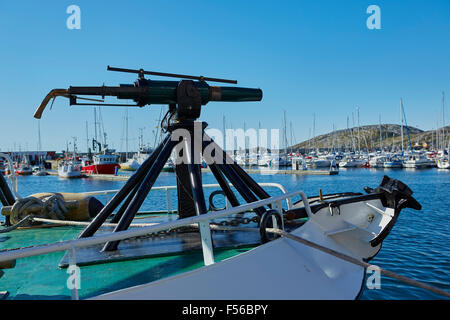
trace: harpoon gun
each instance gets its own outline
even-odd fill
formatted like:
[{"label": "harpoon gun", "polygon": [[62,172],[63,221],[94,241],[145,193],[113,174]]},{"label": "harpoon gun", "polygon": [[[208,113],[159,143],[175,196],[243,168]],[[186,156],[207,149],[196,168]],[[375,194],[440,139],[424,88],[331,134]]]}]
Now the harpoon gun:
[{"label": "harpoon gun", "polygon": [[[132,84],[121,84],[118,86],[98,86],[88,87],[72,86],[67,89],[54,89],[49,92],[35,112],[34,117],[40,119],[44,110],[52,98],[52,105],[55,98],[59,96],[69,98],[71,105],[112,106],[142,107],[146,105],[157,104],[167,104],[173,108],[179,120],[191,120],[200,117],[201,107],[211,101],[235,102],[254,101],[260,101],[262,98],[262,90],[253,88],[213,86],[210,86],[206,81],[237,84],[237,80],[231,80],[215,78],[148,71],[142,70],[126,69],[107,66],[107,70],[112,71],[131,73],[138,73],[138,79]],[[114,104],[104,103],[104,99],[107,95],[121,99],[133,100],[136,104]],[[144,75],[153,75],[167,77],[181,78],[181,81],[163,81],[146,79]],[[83,97],[79,96],[100,96],[103,100]],[[89,102],[81,103],[77,100],[83,100]]]}]

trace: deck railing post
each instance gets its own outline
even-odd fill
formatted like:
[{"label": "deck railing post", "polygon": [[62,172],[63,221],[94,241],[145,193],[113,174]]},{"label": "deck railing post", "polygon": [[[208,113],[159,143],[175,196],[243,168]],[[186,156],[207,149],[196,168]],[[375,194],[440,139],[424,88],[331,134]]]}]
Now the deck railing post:
[{"label": "deck railing post", "polygon": [[79,300],[79,297],[78,290],[80,287],[80,279],[79,268],[76,264],[76,251],[74,246],[72,244],[70,252],[69,253],[69,267],[67,271],[70,275],[68,281],[67,279],[67,284],[69,288],[71,291],[71,299],[74,300]]},{"label": "deck railing post", "polygon": [[166,188],[165,191],[166,189],[166,197],[167,211],[168,213],[172,213],[172,206],[170,193],[170,189]]},{"label": "deck railing post", "polygon": [[200,231],[202,247],[204,262],[205,266],[212,264],[214,264],[214,258],[213,247],[210,228],[209,223],[209,221],[202,221],[198,223]]},{"label": "deck railing post", "polygon": [[[275,202],[272,205],[272,209],[273,209],[279,212],[281,216],[283,214],[282,209],[282,201],[280,200]],[[278,226],[276,220],[275,216],[272,216],[272,220],[274,228],[278,228],[284,230],[284,224],[283,220],[285,219],[281,219],[281,226]]]}]

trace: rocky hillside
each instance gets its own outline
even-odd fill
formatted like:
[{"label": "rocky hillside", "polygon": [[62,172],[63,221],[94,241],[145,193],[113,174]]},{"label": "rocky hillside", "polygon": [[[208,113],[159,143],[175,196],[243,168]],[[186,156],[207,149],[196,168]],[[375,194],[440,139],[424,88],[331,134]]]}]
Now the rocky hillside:
[{"label": "rocky hillside", "polygon": [[[302,142],[292,147],[294,149],[315,149],[313,148],[325,149],[334,147],[344,149],[358,149],[358,127],[349,129],[339,130],[326,134],[320,135],[314,138]],[[380,130],[379,125],[367,125],[359,127],[359,131],[360,139],[359,144],[361,149],[376,149],[380,148]],[[381,146],[385,148],[394,146],[401,147],[401,126],[396,124],[381,124]],[[414,127],[408,126],[412,145],[425,145],[429,146],[433,143],[436,146],[436,130],[424,131]],[[407,130],[405,125],[403,134],[405,149],[409,146]],[[445,127],[447,142],[450,136],[450,126]]]}]

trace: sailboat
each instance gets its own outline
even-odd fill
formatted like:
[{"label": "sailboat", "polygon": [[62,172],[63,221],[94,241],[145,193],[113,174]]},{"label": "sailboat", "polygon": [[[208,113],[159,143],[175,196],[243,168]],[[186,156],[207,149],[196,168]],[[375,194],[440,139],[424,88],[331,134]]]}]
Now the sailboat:
[{"label": "sailboat", "polygon": [[444,148],[446,138],[445,135],[444,108],[444,91],[442,94],[442,119],[443,125],[442,142],[443,140],[442,146],[443,144],[442,151],[442,157],[438,158],[436,163],[438,168],[441,169],[450,169],[450,138],[449,140],[447,149],[447,153],[445,156],[445,146]]},{"label": "sailboat", "polygon": [[450,138],[449,141],[447,151],[447,156],[443,155],[441,158],[437,159],[437,167],[440,169],[450,169]]},{"label": "sailboat", "polygon": [[[39,156],[39,161],[38,165],[33,167],[32,170],[32,174],[35,176],[44,176],[48,174],[43,163],[42,155]],[[41,141],[40,126],[40,122],[38,122],[38,151],[41,151]]]}]

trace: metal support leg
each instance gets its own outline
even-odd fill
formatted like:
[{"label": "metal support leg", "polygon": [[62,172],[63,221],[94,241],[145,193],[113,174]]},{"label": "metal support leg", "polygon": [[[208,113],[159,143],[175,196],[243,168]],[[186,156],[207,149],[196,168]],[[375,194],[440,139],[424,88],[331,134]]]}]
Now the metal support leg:
[{"label": "metal support leg", "polygon": [[[270,197],[270,196],[252,177],[232,159],[228,155],[225,151],[220,148],[210,137],[205,134],[207,138],[212,141],[209,143],[214,143],[214,150],[222,153],[224,161],[223,163],[232,166],[237,175],[244,181],[255,194],[255,195],[261,199],[265,199]],[[205,148],[207,143],[204,142]]]},{"label": "metal support leg", "polygon": [[129,179],[121,189],[114,196],[97,215],[92,221],[80,234],[78,238],[88,237],[92,236],[105,221],[132,190],[136,185],[140,183],[145,176],[147,172],[152,166],[156,158],[162,149],[166,142],[171,138],[169,134],[164,140],[144,162],[138,169]]},{"label": "metal support leg", "polygon": [[[206,148],[210,143],[214,144],[214,153],[213,157],[215,156],[215,152],[219,152],[222,156],[222,164],[218,165],[216,164],[217,168],[220,169],[234,186],[244,199],[245,201],[249,202],[253,202],[258,200],[249,188],[244,182],[238,174],[233,170],[232,164],[236,164],[233,159],[228,156],[225,151],[220,148],[212,139],[208,137],[210,141],[208,142],[203,142],[203,148]],[[261,216],[265,211],[264,207],[255,209],[257,214]],[[205,154],[205,158],[210,155]]]},{"label": "metal support leg", "polygon": [[123,214],[138,190],[139,190],[140,186],[142,182],[142,178],[141,181],[138,182],[125,200],[120,208],[111,220],[111,223],[118,223],[123,215]]},{"label": "metal support leg", "polygon": [[[114,231],[115,232],[126,230],[129,226],[138,210],[141,206],[151,189],[153,185],[163,168],[165,164],[169,158],[172,151],[177,142],[178,141],[172,141],[169,137],[163,147],[161,151],[158,155],[151,168],[145,177],[136,194],[133,198],[130,204],[125,211]],[[118,245],[120,241],[113,241],[105,244],[105,245],[102,251],[112,251],[117,250]]]},{"label": "metal support leg", "polygon": [[[219,169],[223,172],[230,182],[234,185],[236,189],[247,202],[254,202],[258,200],[248,187],[236,173],[233,168],[229,165],[223,164],[225,165],[218,165]],[[260,216],[266,211],[264,207],[255,208],[255,212]]]},{"label": "metal support leg", "polygon": [[194,163],[195,156],[194,155],[194,138],[192,133],[191,140],[191,146],[186,139],[185,142],[185,149],[187,153],[187,167],[189,172],[189,176],[192,189],[192,194],[194,203],[194,207],[197,215],[203,214],[207,212],[206,204],[205,202],[202,184],[201,177],[201,172],[200,165]]},{"label": "metal support leg", "polygon": [[[189,174],[194,205],[195,210],[197,215],[205,214],[207,211],[201,179],[201,172],[200,165],[195,163],[195,154],[194,148],[195,140],[200,138],[195,136],[195,132],[191,132],[191,145],[185,139],[185,149],[187,153],[186,157]],[[204,262],[205,265],[209,265],[214,263],[213,244],[209,221],[199,222],[199,226]]]},{"label": "metal support leg", "polygon": [[[208,166],[215,177],[230,204],[234,207],[240,205],[240,204],[228,183],[226,179],[222,173],[217,167],[217,165],[210,157],[210,155],[204,153],[204,156],[207,162]],[[215,143],[210,139],[212,138],[209,138],[210,142],[206,141],[202,142],[203,152],[207,146],[211,143]],[[218,147],[217,143],[214,147]],[[220,149],[220,154],[223,150]]]},{"label": "metal support leg", "polygon": [[7,202],[6,206],[7,205],[12,206],[15,202],[15,198],[10,189],[7,182],[3,176],[4,175],[0,174],[0,190],[2,193],[4,198]]},{"label": "metal support leg", "polygon": [[231,205],[231,206],[236,207],[234,206],[239,206],[240,204],[228,183],[226,179],[220,170],[218,169],[216,164],[212,164],[208,166],[215,177],[221,188],[224,192],[227,199]]},{"label": "metal support leg", "polygon": [[3,206],[9,206],[9,204],[6,198],[3,194],[2,190],[0,188],[0,201]]}]

